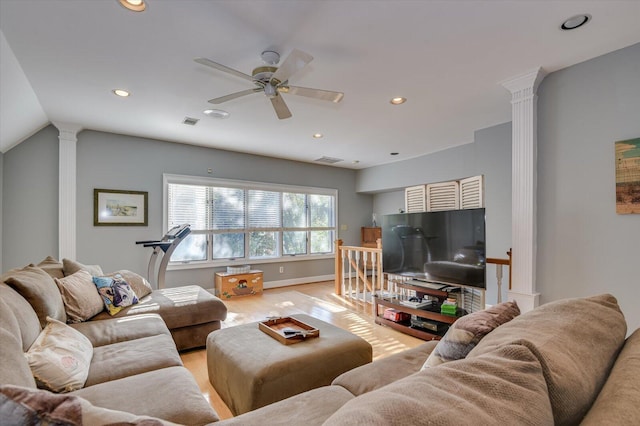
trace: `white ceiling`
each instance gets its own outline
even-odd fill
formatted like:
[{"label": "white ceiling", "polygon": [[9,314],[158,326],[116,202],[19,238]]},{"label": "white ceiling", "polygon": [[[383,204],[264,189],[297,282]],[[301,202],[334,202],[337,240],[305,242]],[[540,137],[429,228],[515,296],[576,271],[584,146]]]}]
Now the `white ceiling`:
[{"label": "white ceiling", "polygon": [[[91,129],[312,162],[322,156],[344,159],[335,166],[357,169],[418,156],[473,141],[474,130],[510,121],[510,95],[499,82],[542,66],[549,73],[640,41],[640,1],[452,0],[443,1],[361,0],[311,1],[241,0],[149,0],[146,12],[129,12],[115,0],[0,0],[0,149],[3,153],[50,122],[72,123]],[[205,57],[248,74],[261,63],[260,53],[267,49],[279,51],[284,59],[295,47],[312,55],[316,59],[290,79],[290,84],[345,92],[341,104],[283,94],[294,117],[278,121],[267,97],[257,93],[216,106],[232,114],[226,119],[212,119],[202,112],[211,106],[206,100],[252,87],[250,82],[194,63],[195,57]],[[562,20],[579,13],[589,13],[594,17],[587,26],[571,32],[560,31]],[[133,92],[129,99],[118,98],[110,92],[117,87]],[[388,102],[394,95],[409,98],[405,105],[393,106]],[[181,124],[186,116],[201,119],[195,127]],[[326,135],[321,140],[311,138],[316,131]]]}]

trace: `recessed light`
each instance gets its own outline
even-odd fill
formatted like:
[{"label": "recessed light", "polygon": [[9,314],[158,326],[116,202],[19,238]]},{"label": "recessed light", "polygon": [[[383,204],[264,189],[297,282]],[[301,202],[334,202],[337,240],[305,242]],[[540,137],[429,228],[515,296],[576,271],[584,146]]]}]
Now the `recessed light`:
[{"label": "recessed light", "polygon": [[578,28],[584,25],[591,19],[591,15],[587,14],[579,14],[581,15],[576,15],[568,19],[563,22],[560,28],[563,30],[573,30]]},{"label": "recessed light", "polygon": [[137,12],[141,12],[145,10],[146,9],[146,5],[144,1],[145,0],[118,0],[121,5],[129,10]]},{"label": "recessed light", "polygon": [[323,134],[319,133],[315,133],[314,135],[313,133],[313,138],[318,139],[323,138]]},{"label": "recessed light", "polygon": [[217,109],[208,109],[203,111],[203,113],[211,117],[221,119],[228,118],[230,114],[226,111]]},{"label": "recessed light", "polygon": [[399,105],[404,103],[408,100],[406,98],[402,97],[395,97],[390,100],[391,105],[392,104],[395,105]]},{"label": "recessed light", "polygon": [[130,92],[127,91],[122,89],[114,89],[112,92],[116,95],[120,97],[126,97],[130,96]]}]

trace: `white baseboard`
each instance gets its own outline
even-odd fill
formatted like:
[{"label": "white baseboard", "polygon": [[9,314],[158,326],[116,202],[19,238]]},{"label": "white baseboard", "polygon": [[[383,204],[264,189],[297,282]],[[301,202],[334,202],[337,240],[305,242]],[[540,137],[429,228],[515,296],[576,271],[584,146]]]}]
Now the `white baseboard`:
[{"label": "white baseboard", "polygon": [[292,279],[264,282],[262,287],[265,289],[283,287],[309,283],[315,282],[328,281],[335,281],[335,274],[331,274],[329,275],[316,276],[308,277],[301,277]]}]

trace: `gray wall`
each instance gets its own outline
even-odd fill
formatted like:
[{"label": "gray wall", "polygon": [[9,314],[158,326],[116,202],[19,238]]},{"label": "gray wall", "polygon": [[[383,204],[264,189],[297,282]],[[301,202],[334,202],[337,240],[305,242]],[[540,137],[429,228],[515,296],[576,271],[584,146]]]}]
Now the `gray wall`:
[{"label": "gray wall", "polygon": [[[330,188],[338,189],[339,224],[347,226],[347,230],[338,233],[348,244],[359,244],[359,227],[368,224],[372,206],[372,196],[355,194],[355,171],[206,148],[92,131],[82,131],[78,137],[77,162],[77,203],[78,261],[90,263],[100,263],[106,271],[126,268],[145,272],[151,250],[133,244],[137,240],[159,239],[165,231],[162,224],[162,174],[167,173]],[[149,227],[93,227],[93,192],[94,188],[139,190],[149,192]],[[298,261],[262,264],[250,262],[252,267],[263,270],[265,282],[279,281],[284,283],[304,277],[332,275],[334,271],[334,259],[309,261]],[[215,269],[208,268],[173,271],[167,274],[167,287],[188,284],[212,285]],[[279,273],[278,266],[284,266],[284,273]],[[214,169],[212,174],[207,173],[208,168]]]},{"label": "gray wall", "polygon": [[2,228],[2,242],[3,270],[24,265],[31,262],[37,263],[49,255],[57,256],[58,250],[58,154],[59,146],[57,129],[50,125],[27,140],[8,151],[3,155]]},{"label": "gray wall", "polygon": [[[356,171],[160,141],[86,130],[78,133],[77,154],[77,260],[89,264],[100,264],[106,272],[124,268],[145,274],[151,250],[135,245],[135,241],[159,239],[165,231],[162,225],[162,174],[167,173],[330,188],[338,189],[338,222],[348,228],[337,235],[350,245],[359,245],[360,226],[369,225],[372,211],[372,195],[355,193]],[[39,261],[48,255],[58,256],[58,130],[49,126],[4,154],[3,217],[3,270]],[[149,191],[149,227],[93,227],[93,192],[94,188]],[[265,283],[290,284],[302,281],[307,278],[334,274],[334,259],[282,262],[273,264],[250,264],[265,271]],[[194,284],[212,287],[216,268],[175,271],[167,273],[167,287]],[[285,266],[285,273],[278,273],[279,266]],[[211,175],[206,172],[208,168],[214,169]]]},{"label": "gray wall", "polygon": [[640,327],[640,272],[638,268],[640,257],[640,215],[617,215],[615,209],[615,170],[614,141],[640,137],[640,43],[632,46],[551,74],[543,80],[539,89],[538,112],[538,216],[537,287],[543,303],[560,298],[592,295],[607,292],[617,297],[631,329]]},{"label": "gray wall", "polygon": [[2,227],[3,222],[2,220],[3,214],[3,195],[2,197],[3,191],[3,168],[4,154],[0,152],[0,271],[3,271],[2,250],[3,242],[2,244],[3,238],[3,232],[2,234],[3,226]]},{"label": "gray wall", "polygon": [[[413,159],[362,170],[358,176],[358,191],[374,192],[373,211],[378,215],[380,223],[384,214],[397,213],[399,209],[404,209],[404,188],[409,186],[457,179],[482,174],[485,179],[485,194],[487,253],[489,257],[507,258],[506,253],[511,246],[511,122],[476,131],[474,135],[474,143],[464,145]],[[487,270],[487,303],[495,303],[497,299],[497,287],[495,275],[495,267],[489,266]],[[506,273],[503,282],[503,300],[506,300],[507,282]]]}]

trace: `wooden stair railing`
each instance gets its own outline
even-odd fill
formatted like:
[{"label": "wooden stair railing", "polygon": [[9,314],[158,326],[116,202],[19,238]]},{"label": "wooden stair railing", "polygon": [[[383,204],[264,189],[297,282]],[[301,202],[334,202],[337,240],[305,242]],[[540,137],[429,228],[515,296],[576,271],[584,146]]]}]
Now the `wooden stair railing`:
[{"label": "wooden stair railing", "polygon": [[508,289],[511,290],[512,286],[512,250],[511,248],[505,253],[508,255],[508,259],[492,258],[487,258],[486,261],[487,264],[496,264],[497,292],[497,303],[502,303],[502,289],[503,267],[505,265],[509,266]]},{"label": "wooden stair railing", "polygon": [[[337,239],[336,244],[335,269],[335,294],[358,301],[374,304],[372,296],[377,292],[390,289],[391,284],[386,281],[382,268],[382,244],[381,239],[377,239],[377,248],[371,248],[356,246],[344,246],[342,239]],[[512,262],[512,249],[506,252],[508,259],[496,258],[486,258],[486,264],[496,264],[497,292],[497,304],[502,302],[502,294],[503,265],[509,267],[508,288],[511,289],[512,274],[511,270]]]},{"label": "wooden stair railing", "polygon": [[373,303],[372,296],[378,291],[382,290],[384,286],[384,278],[382,272],[382,255],[381,240],[377,239],[377,248],[370,248],[358,246],[344,246],[342,240],[336,240],[335,273],[335,293],[344,297],[367,303]]}]

